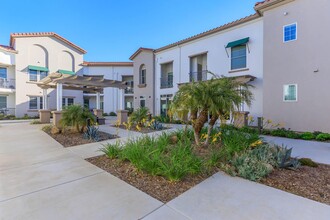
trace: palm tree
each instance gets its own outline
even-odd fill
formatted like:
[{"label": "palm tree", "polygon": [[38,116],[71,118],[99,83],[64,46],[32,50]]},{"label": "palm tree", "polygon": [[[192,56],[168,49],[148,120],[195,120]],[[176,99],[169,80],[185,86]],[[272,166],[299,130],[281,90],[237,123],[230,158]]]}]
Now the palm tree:
[{"label": "palm tree", "polygon": [[[253,97],[251,92],[249,89],[251,85],[232,78],[220,77],[222,78],[217,77],[207,81],[198,82],[194,82],[182,85],[179,89],[174,98],[171,107],[171,112],[176,112],[178,117],[179,117],[190,112],[190,120],[191,120],[194,132],[195,143],[200,146],[200,133],[206,121],[208,123],[208,135],[204,145],[209,145],[210,135],[214,125],[220,116],[221,119],[230,112],[236,111],[239,107],[244,102],[249,106]],[[210,120],[208,121],[208,114],[212,115]]]},{"label": "palm tree", "polygon": [[66,108],[63,111],[61,122],[62,126],[67,127],[73,127],[75,128],[77,132],[84,132],[85,129],[87,125],[87,119],[90,119],[93,124],[95,122],[95,118],[93,114],[86,108],[80,105],[71,105]]}]

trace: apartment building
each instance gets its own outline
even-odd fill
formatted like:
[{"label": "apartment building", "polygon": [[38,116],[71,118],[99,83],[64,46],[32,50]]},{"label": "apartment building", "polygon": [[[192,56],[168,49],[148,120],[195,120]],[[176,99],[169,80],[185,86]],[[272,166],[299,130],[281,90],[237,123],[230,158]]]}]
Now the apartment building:
[{"label": "apartment building", "polygon": [[[102,108],[108,113],[120,109],[132,110],[141,107],[148,107],[153,115],[166,115],[169,105],[178,89],[179,84],[211,79],[212,74],[229,77],[245,76],[250,78],[253,86],[254,101],[250,107],[242,103],[240,110],[249,112],[254,118],[263,117],[278,123],[284,123],[285,127],[300,131],[309,131],[318,130],[330,132],[330,126],[328,122],[329,94],[327,87],[330,69],[327,56],[328,47],[327,38],[329,32],[330,14],[330,0],[318,0],[317,5],[314,1],[304,0],[268,0],[256,3],[254,14],[180,41],[155,49],[141,47],[129,57],[132,62],[83,62],[83,56],[86,51],[54,33],[23,34],[12,34],[9,46],[0,46],[0,110],[19,116],[37,114],[43,104],[41,91],[33,83],[51,72],[61,72],[69,74],[91,75],[128,82],[130,87],[124,91],[107,87],[101,95]],[[64,104],[81,103],[92,109],[96,105],[95,94],[66,90]],[[55,108],[55,93],[49,91],[50,108]]]}]

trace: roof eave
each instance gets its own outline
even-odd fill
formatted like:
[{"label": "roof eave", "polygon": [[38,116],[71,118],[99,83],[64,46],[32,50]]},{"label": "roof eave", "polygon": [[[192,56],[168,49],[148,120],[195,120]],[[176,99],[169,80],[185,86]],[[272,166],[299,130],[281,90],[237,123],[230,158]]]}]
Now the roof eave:
[{"label": "roof eave", "polygon": [[255,11],[261,15],[263,15],[264,12],[270,9],[277,7],[281,5],[286,4],[295,0],[272,0],[270,1],[266,1],[257,5],[254,7]]}]

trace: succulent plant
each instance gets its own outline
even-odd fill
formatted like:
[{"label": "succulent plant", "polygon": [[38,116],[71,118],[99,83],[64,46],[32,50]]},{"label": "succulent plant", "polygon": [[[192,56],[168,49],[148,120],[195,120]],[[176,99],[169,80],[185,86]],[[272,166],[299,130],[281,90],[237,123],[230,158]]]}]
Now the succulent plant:
[{"label": "succulent plant", "polygon": [[84,138],[89,140],[98,141],[99,139],[99,128],[94,126],[88,126],[84,134]]}]

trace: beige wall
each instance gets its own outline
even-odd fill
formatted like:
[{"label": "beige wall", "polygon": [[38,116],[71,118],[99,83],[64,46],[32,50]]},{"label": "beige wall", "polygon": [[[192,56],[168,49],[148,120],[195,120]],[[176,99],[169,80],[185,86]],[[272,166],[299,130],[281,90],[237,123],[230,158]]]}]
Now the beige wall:
[{"label": "beige wall", "polygon": [[[153,115],[154,113],[154,88],[155,83],[154,80],[154,55],[152,51],[141,51],[134,59],[133,73],[134,75],[134,109],[136,109],[140,107],[140,96],[145,96],[146,102],[146,106],[150,111]],[[146,87],[140,88],[139,85],[139,74],[141,65],[145,65],[146,69]]]},{"label": "beige wall", "polygon": [[[264,14],[264,100],[263,105],[265,118],[270,119],[276,122],[284,122],[286,127],[294,130],[303,131],[312,131],[317,130],[330,132],[330,92],[329,88],[330,76],[329,36],[330,32],[329,26],[330,22],[330,0],[317,0],[317,2],[309,0],[295,0],[295,1],[267,11]],[[283,84],[298,84],[298,102],[283,102]],[[297,22],[297,41],[283,43],[283,26],[294,23]]]},{"label": "beige wall", "polygon": [[[74,71],[82,75],[82,70],[83,54],[75,49],[60,41],[52,37],[27,37],[25,38],[16,38],[15,49],[19,52],[16,56],[16,116],[23,116],[24,114],[33,115],[38,115],[38,110],[29,110],[29,96],[42,96],[42,90],[36,85],[30,82],[29,83],[28,65],[32,65],[46,67],[49,69],[49,73],[57,72],[60,69]],[[83,96],[82,91],[63,90],[63,97],[74,97],[76,104],[83,104]],[[56,109],[56,92],[52,89],[48,89],[49,101],[49,105],[51,109]]]}]

